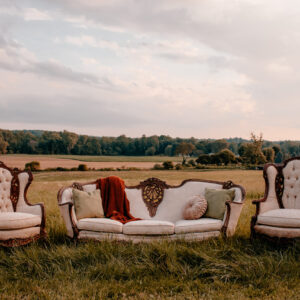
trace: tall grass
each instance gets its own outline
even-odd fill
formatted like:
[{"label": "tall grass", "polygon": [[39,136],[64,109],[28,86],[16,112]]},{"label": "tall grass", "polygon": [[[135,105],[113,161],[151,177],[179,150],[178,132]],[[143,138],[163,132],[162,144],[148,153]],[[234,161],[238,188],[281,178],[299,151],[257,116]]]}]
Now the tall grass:
[{"label": "tall grass", "polygon": [[128,185],[134,184],[148,177],[158,177],[172,184],[177,184],[188,178],[199,178],[217,180],[225,180],[230,179],[238,183],[243,183],[249,194],[240,219],[236,236],[226,240],[222,238],[201,242],[167,241],[135,245],[129,242],[76,242],[66,238],[65,229],[56,202],[56,193],[59,188],[75,180],[84,182],[103,176],[108,176],[109,172],[63,173],[36,174],[28,195],[32,202],[44,202],[46,206],[48,238],[22,248],[8,249],[0,248],[0,299],[176,299],[250,299],[254,298],[273,299],[300,299],[300,243],[283,247],[261,240],[249,241],[250,219],[254,212],[251,202],[252,197],[262,196],[264,186],[261,172],[251,171],[189,172],[158,172],[150,171],[145,174],[141,172],[120,172],[116,174],[123,178]]}]

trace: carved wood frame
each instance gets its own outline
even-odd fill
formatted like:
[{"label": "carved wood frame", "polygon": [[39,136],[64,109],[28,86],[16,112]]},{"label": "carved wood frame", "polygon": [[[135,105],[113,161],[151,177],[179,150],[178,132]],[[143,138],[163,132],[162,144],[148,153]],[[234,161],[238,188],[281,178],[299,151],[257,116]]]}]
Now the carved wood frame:
[{"label": "carved wood frame", "polygon": [[46,236],[45,226],[46,222],[45,209],[43,203],[39,203],[33,204],[29,203],[27,196],[27,192],[29,187],[33,180],[33,176],[31,170],[20,170],[17,168],[12,169],[8,167],[0,160],[0,168],[6,169],[10,172],[12,176],[10,197],[12,204],[14,212],[16,212],[17,204],[19,199],[20,189],[20,185],[18,175],[25,172],[29,175],[28,180],[24,190],[24,199],[25,203],[29,206],[41,206],[41,212],[42,216],[40,228],[40,233],[30,238],[22,239],[12,239],[0,241],[0,245],[7,247],[12,247],[24,245],[29,243],[42,237]]},{"label": "carved wood frame", "polygon": [[[256,205],[256,210],[255,214],[251,219],[250,230],[251,228],[251,238],[259,237],[267,237],[267,235],[257,233],[254,228],[257,223],[257,218],[260,213],[260,204],[266,201],[268,196],[270,185],[267,174],[267,169],[272,166],[277,170],[277,174],[275,178],[275,186],[276,198],[280,209],[285,209],[282,201],[282,197],[284,189],[284,181],[283,170],[290,161],[296,160],[300,160],[300,156],[296,156],[286,160],[282,163],[278,164],[272,163],[265,164],[263,171],[263,175],[265,182],[265,188],[264,197],[260,199],[254,200],[253,199],[252,204]],[[283,242],[281,243],[286,243],[287,240],[294,240],[294,238],[284,238],[272,237],[268,237],[268,240],[276,241],[278,243]]]},{"label": "carved wood frame", "polygon": [[[180,188],[185,184],[189,182],[198,182],[218,184],[222,185],[223,190],[224,189],[239,188],[241,191],[241,202],[228,201],[225,203],[226,207],[226,215],[225,220],[221,229],[222,234],[226,237],[226,234],[230,218],[231,210],[231,203],[242,205],[245,199],[246,193],[245,189],[240,185],[235,184],[231,181],[222,182],[218,181],[197,179],[188,179],[184,180],[178,185],[170,185],[163,181],[159,179],[155,178],[150,178],[140,182],[138,185],[130,186],[124,186],[128,189],[141,189],[149,182],[160,182],[165,189],[176,188]],[[68,206],[69,208],[68,210],[71,224],[73,231],[73,240],[78,238],[79,231],[74,220],[72,212],[72,208],[74,204],[72,202],[68,202],[62,203],[62,196],[64,191],[69,188],[77,188],[83,190],[83,185],[90,185],[95,184],[96,188],[100,188],[97,185],[97,181],[90,182],[82,183],[74,182],[71,186],[62,187],[58,192],[57,196],[58,206]]]}]

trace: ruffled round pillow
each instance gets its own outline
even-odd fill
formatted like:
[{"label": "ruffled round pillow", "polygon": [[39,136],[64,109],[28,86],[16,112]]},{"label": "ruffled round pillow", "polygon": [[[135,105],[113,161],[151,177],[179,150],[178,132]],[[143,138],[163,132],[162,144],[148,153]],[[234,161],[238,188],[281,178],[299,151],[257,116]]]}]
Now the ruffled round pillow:
[{"label": "ruffled round pillow", "polygon": [[198,219],[205,214],[205,213],[207,209],[207,203],[206,199],[202,196],[193,196],[187,203],[184,208],[183,213],[183,218],[187,220],[191,220]]}]

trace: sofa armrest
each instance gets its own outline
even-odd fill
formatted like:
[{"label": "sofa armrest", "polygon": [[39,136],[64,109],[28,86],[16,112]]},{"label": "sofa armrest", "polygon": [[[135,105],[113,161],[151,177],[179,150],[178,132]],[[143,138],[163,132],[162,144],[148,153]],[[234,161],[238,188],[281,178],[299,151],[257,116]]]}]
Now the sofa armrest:
[{"label": "sofa armrest", "polygon": [[27,199],[27,192],[30,185],[33,179],[32,173],[29,171],[23,171],[18,174],[19,184],[19,195],[17,204],[16,208],[16,212],[22,212],[40,216],[41,218],[41,233],[44,233],[45,227],[45,223],[46,221],[44,204],[42,203],[31,204]]},{"label": "sofa armrest", "polygon": [[233,236],[236,230],[237,224],[244,204],[245,203],[241,202],[228,201],[224,204],[226,204],[226,212],[225,219],[223,224],[222,231],[225,235],[227,237]]},{"label": "sofa armrest", "polygon": [[69,192],[70,194],[70,188],[61,188],[58,193],[57,197],[60,210],[62,216],[67,230],[67,235],[72,238],[76,238],[79,232],[77,226],[77,219],[75,214],[74,205],[71,198],[70,197]]}]

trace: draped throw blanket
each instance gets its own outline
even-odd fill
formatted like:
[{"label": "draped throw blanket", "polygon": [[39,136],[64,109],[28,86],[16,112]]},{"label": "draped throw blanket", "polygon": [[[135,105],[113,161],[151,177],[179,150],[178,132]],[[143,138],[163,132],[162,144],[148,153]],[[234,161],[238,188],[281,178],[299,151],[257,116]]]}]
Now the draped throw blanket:
[{"label": "draped throw blanket", "polygon": [[102,202],[104,213],[106,217],[111,219],[116,220],[124,224],[131,221],[141,220],[133,217],[130,213],[130,207],[128,199],[125,192],[125,184],[123,180],[118,177],[114,176],[110,176],[105,178],[101,178],[97,180],[97,188],[100,188],[101,192]]}]

